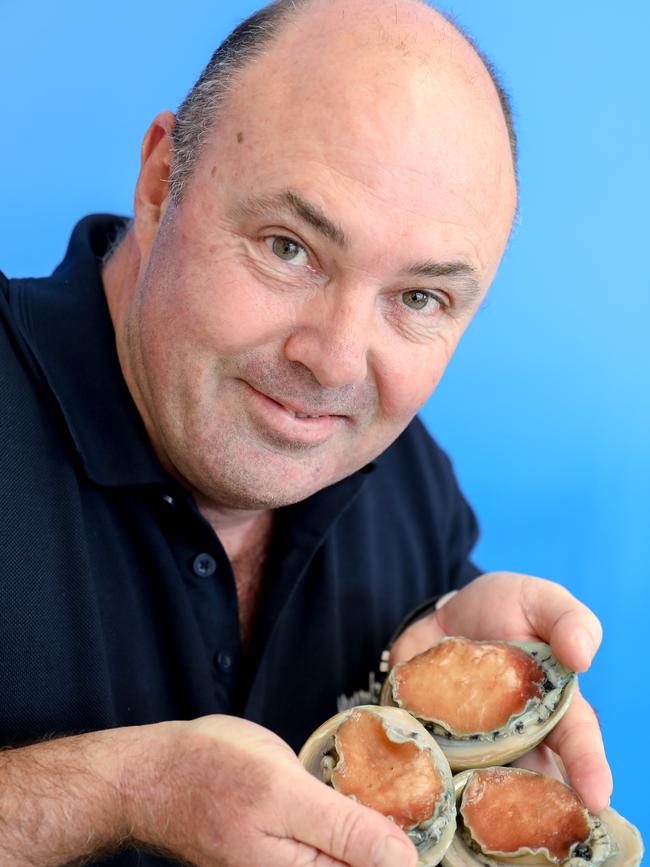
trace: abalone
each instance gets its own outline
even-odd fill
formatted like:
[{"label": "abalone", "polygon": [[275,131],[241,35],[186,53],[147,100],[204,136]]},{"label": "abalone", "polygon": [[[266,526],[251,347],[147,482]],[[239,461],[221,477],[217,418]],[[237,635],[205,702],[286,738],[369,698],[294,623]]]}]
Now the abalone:
[{"label": "abalone", "polygon": [[409,711],[430,731],[455,771],[511,762],[541,742],[559,721],[567,709],[577,686],[577,675],[556,660],[547,644],[497,641],[473,641],[459,636],[442,639],[426,651],[394,667],[385,681],[380,698],[381,705],[397,706]]},{"label": "abalone", "polygon": [[346,710],[334,716],[313,733],[300,751],[299,758],[310,773],[342,793],[390,818],[402,828],[417,848],[420,867],[438,864],[455,833],[455,796],[451,773],[447,761],[432,737],[417,720],[402,709],[367,705]]},{"label": "abalone", "polygon": [[495,767],[466,771],[454,777],[458,812],[458,830],[442,861],[444,867],[498,867],[515,864],[523,867],[542,864],[569,867],[639,867],[643,853],[643,847],[638,830],[609,807],[597,815],[589,812],[573,789],[558,780],[535,772],[513,768]]}]

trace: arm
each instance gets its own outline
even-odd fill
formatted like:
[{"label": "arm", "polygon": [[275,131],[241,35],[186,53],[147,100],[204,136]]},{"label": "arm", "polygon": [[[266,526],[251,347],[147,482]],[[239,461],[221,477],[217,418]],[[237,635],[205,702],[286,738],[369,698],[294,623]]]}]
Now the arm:
[{"label": "arm", "polygon": [[315,867],[372,867],[416,867],[416,849],[390,820],[346,798],[310,776],[287,745],[270,732],[248,721],[213,715],[187,723],[175,722],[97,732],[0,753],[0,863],[20,867],[56,867],[127,845],[142,846],[200,867],[246,867],[253,862],[275,867],[298,863]]},{"label": "arm", "polygon": [[0,752],[0,864],[10,864],[16,867],[53,867],[93,854],[117,849],[127,836],[120,795],[121,758],[129,741],[127,728],[47,741],[33,746]]}]

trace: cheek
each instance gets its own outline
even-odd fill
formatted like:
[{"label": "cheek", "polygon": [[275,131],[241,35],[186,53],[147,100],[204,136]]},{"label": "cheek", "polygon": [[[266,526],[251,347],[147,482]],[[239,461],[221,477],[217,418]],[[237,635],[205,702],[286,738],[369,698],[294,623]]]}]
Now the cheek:
[{"label": "cheek", "polygon": [[231,355],[276,342],[288,333],[297,316],[293,300],[271,292],[252,274],[244,259],[236,250],[216,250],[213,257],[197,260],[187,259],[172,270],[162,267],[152,281],[152,290],[146,294],[143,304],[143,314],[149,324],[148,332],[157,342],[164,338],[168,343],[168,349],[184,346],[189,353]]},{"label": "cheek", "polygon": [[404,424],[421,408],[438,384],[459,339],[455,334],[438,334],[427,346],[407,345],[403,343],[392,352],[384,352],[383,363],[378,366],[377,378],[380,400],[384,417],[396,422]]}]

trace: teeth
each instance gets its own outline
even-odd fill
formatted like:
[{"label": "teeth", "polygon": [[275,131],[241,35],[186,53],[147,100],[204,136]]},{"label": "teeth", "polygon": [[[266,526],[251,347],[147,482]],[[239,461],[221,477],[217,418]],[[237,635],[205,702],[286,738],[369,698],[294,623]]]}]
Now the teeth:
[{"label": "teeth", "polygon": [[318,418],[322,417],[319,415],[311,415],[295,411],[285,406],[286,411],[290,413],[293,417],[303,419],[307,419]]}]

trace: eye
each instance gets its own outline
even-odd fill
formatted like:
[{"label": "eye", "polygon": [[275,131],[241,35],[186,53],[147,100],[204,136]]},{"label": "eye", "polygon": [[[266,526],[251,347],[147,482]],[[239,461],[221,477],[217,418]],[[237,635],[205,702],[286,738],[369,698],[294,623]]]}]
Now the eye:
[{"label": "eye", "polygon": [[402,299],[405,305],[415,310],[421,310],[433,303],[438,308],[442,307],[442,303],[438,297],[431,293],[423,290],[411,289],[402,293]]},{"label": "eye", "polygon": [[280,236],[272,236],[264,240],[275,256],[284,261],[293,265],[306,265],[308,262],[308,256],[306,250],[301,245],[289,238]]}]

